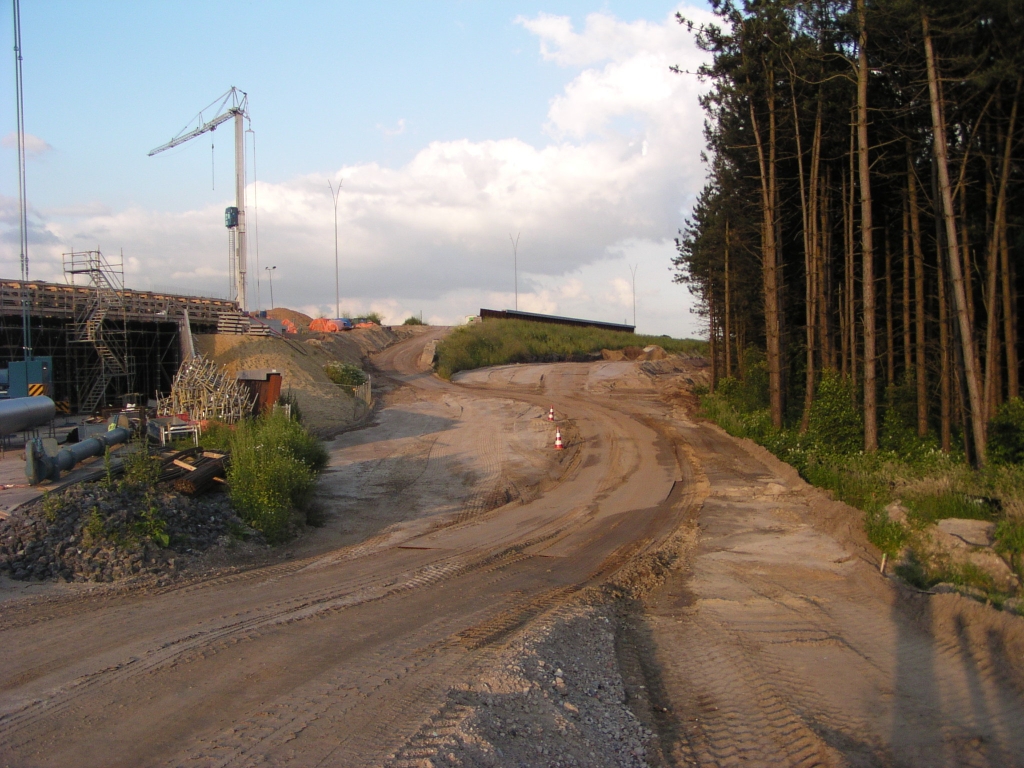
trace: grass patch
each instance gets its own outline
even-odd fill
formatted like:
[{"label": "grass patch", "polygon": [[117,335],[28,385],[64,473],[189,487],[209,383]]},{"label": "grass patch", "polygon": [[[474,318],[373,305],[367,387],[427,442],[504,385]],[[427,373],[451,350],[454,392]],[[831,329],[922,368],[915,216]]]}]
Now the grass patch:
[{"label": "grass patch", "polygon": [[585,360],[604,349],[620,350],[629,347],[641,347],[656,344],[670,353],[703,354],[707,348],[707,342],[696,340],[681,340],[663,336],[648,336],[590,328],[555,325],[518,320],[488,320],[457,328],[437,346],[437,373],[445,379],[460,371],[513,363],[579,361]]}]

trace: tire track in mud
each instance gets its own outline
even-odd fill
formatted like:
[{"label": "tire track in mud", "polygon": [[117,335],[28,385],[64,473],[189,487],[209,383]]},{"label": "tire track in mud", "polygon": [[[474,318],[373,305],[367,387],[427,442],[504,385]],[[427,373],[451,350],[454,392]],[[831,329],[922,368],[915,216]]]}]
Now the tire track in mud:
[{"label": "tire track in mud", "polygon": [[640,649],[645,682],[649,688],[664,760],[671,765],[997,765],[1024,765],[1024,715],[1020,695],[996,663],[993,650],[968,641],[966,629],[952,636],[936,629],[935,622],[918,623],[907,609],[907,595],[856,554],[858,543],[845,544],[814,528],[814,491],[787,488],[787,482],[725,435],[683,421],[679,437],[697,449],[697,470],[707,476],[711,491],[701,510],[701,537],[685,569],[677,570],[649,601],[646,612],[635,612],[628,640]]},{"label": "tire track in mud", "polygon": [[[198,600],[247,585],[250,591],[266,586],[270,588],[264,601],[240,601],[242,609],[207,618],[182,630],[131,641],[131,655],[119,662],[76,677],[0,717],[0,743],[4,752],[26,755],[51,738],[51,724],[90,722],[92,712],[121,692],[151,685],[173,669],[193,676],[210,667],[200,665],[224,651],[266,639],[261,648],[285,641],[284,628],[306,626],[372,605],[394,605],[395,634],[386,645],[368,647],[340,666],[327,666],[302,685],[278,693],[258,712],[244,712],[231,729],[209,734],[187,730],[198,739],[178,751],[182,764],[250,764],[255,757],[280,756],[299,744],[310,759],[323,746],[309,736],[329,722],[350,729],[334,739],[334,755],[344,754],[345,764],[357,764],[379,754],[382,738],[398,745],[411,736],[455,680],[474,675],[506,642],[540,616],[571,599],[582,584],[601,582],[654,547],[672,523],[660,517],[655,531],[624,518],[607,521],[579,542],[582,559],[541,557],[524,551],[593,524],[596,507],[635,479],[640,463],[640,445],[613,435],[626,418],[597,406],[577,404],[576,411],[587,411],[588,431],[605,434],[591,448],[600,448],[605,468],[598,482],[586,489],[583,503],[535,519],[508,544],[496,545],[506,534],[460,549],[423,556],[434,560],[385,578],[379,571],[412,555],[386,554],[392,550],[353,547],[329,564],[320,556],[227,575],[206,582],[165,590],[158,598]],[[458,613],[402,616],[403,600],[424,595],[440,596],[445,587],[471,586]],[[583,441],[564,456],[558,487],[576,478],[582,467]],[[358,560],[369,570],[340,582],[328,569]],[[518,393],[484,392],[482,397],[522,399]],[[357,723],[366,723],[365,734],[351,733]],[[453,521],[451,528],[470,526],[472,520]],[[212,669],[215,673],[231,660],[221,659]],[[368,638],[381,627],[361,628]],[[585,565],[600,552],[599,562]],[[294,583],[299,594],[287,594]]]}]

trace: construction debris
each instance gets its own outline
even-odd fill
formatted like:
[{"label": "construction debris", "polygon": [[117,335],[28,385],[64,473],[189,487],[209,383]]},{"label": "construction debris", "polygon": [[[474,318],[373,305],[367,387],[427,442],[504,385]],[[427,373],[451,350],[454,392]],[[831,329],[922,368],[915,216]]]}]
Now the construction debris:
[{"label": "construction debris", "polygon": [[238,382],[221,367],[201,356],[196,356],[182,363],[173,383],[170,397],[160,401],[159,412],[164,416],[187,414],[192,421],[216,420],[234,424],[252,412],[253,399],[248,389]]}]

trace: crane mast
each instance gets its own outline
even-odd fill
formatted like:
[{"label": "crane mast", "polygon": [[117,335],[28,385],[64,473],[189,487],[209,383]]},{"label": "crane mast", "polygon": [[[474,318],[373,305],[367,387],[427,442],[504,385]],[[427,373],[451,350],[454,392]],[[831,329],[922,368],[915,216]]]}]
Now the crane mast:
[{"label": "crane mast", "polygon": [[[226,225],[234,231],[234,282],[235,298],[243,311],[247,311],[247,246],[245,208],[245,182],[244,119],[248,118],[246,93],[232,87],[229,91],[209,105],[187,126],[168,142],[150,151],[148,157],[180,145],[202,134],[212,131],[228,120],[234,119],[235,157],[235,185],[236,203],[233,212],[230,207],[226,213]],[[205,121],[203,112],[208,112],[211,107],[215,107],[215,117]]]}]

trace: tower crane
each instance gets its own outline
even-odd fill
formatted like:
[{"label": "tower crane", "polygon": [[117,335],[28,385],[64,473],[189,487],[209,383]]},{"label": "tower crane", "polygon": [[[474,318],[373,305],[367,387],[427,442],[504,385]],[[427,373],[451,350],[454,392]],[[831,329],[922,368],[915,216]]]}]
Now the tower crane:
[{"label": "tower crane", "polygon": [[[150,151],[148,157],[180,145],[205,133],[214,131],[221,124],[234,118],[235,156],[235,180],[236,202],[234,207],[229,207],[225,213],[225,224],[234,233],[233,274],[236,298],[242,311],[247,311],[246,290],[246,273],[245,176],[245,160],[243,120],[248,118],[248,105],[246,93],[233,87],[209,105],[192,121],[168,142]],[[212,107],[215,115],[212,119],[204,120],[204,113],[209,114]]]}]

